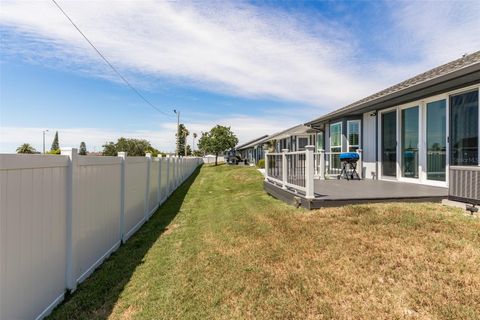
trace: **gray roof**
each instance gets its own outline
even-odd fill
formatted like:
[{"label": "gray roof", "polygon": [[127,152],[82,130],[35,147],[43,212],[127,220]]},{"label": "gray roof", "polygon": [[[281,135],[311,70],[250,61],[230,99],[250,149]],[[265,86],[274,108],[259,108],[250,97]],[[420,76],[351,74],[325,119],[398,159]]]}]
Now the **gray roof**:
[{"label": "gray roof", "polygon": [[439,81],[445,81],[450,79],[454,76],[458,76],[467,73],[478,72],[480,69],[480,51],[477,52],[463,56],[463,57],[420,74],[376,93],[318,118],[305,124],[308,125],[323,121],[352,112],[361,110],[367,108],[372,105],[414,90],[420,89],[422,87],[439,83]]},{"label": "gray roof", "polygon": [[275,139],[277,140],[286,138],[291,136],[298,135],[307,134],[312,132],[316,132],[316,131],[309,127],[304,125],[305,124],[301,124],[294,126],[279,132],[275,133],[260,141],[262,143]]},{"label": "gray roof", "polygon": [[237,150],[248,149],[246,148],[252,147],[258,144],[259,141],[264,139],[269,136],[268,135],[264,135],[262,136],[257,138],[249,141],[236,147]]}]

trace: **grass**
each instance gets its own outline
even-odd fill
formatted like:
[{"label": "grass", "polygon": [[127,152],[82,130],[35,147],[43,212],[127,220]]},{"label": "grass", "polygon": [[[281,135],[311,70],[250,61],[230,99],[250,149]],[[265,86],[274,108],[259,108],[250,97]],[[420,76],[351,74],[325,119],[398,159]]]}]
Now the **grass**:
[{"label": "grass", "polygon": [[391,204],[363,205],[307,211],[290,207],[266,195],[262,189],[261,176],[254,168],[221,166],[217,167],[205,166],[167,201],[144,227],[114,254],[59,307],[52,314],[51,319],[335,319],[480,319],[480,220],[465,216],[462,211],[435,204]]}]

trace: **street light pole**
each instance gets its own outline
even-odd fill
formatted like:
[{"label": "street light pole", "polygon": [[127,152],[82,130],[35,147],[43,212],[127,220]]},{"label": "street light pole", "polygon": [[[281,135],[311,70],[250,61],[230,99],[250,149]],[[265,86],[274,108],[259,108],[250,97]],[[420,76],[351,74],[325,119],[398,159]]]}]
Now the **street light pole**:
[{"label": "street light pole", "polygon": [[45,133],[49,131],[48,129],[46,130],[44,130],[43,133],[43,154],[45,154]]},{"label": "street light pole", "polygon": [[178,158],[179,154],[179,127],[180,111],[178,111],[175,109],[174,108],[174,113],[177,114],[177,125],[176,142],[176,155]]}]

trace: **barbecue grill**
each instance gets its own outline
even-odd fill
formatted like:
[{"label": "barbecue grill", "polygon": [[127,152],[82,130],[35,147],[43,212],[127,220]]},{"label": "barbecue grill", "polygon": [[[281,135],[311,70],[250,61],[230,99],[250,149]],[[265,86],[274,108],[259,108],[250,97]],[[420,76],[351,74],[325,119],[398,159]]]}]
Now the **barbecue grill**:
[{"label": "barbecue grill", "polygon": [[339,176],[338,175],[338,179],[344,178],[348,180],[352,179],[352,180],[356,178],[356,179],[360,180],[360,178],[356,170],[357,163],[360,158],[359,154],[355,152],[346,152],[340,154],[339,158],[342,163],[342,170]]}]

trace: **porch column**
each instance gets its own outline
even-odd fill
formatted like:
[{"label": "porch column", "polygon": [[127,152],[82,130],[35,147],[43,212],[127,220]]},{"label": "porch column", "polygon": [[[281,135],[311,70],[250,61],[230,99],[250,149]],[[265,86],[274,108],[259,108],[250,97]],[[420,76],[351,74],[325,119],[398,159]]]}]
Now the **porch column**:
[{"label": "porch column", "polygon": [[357,171],[360,179],[363,179],[363,150],[361,149],[357,149],[357,153],[359,154],[359,159],[357,163]]},{"label": "porch column", "polygon": [[306,156],[305,163],[305,178],[306,198],[309,199],[313,199],[314,197],[314,148],[316,148],[312,145],[307,145],[306,147],[305,145],[306,153],[305,151]]},{"label": "porch column", "polygon": [[268,153],[269,153],[267,149],[265,152],[265,161],[264,165],[265,173],[265,181],[268,181]]},{"label": "porch column", "polygon": [[288,181],[287,172],[287,158],[286,153],[290,150],[288,149],[282,149],[282,189],[287,189],[287,185],[286,185]]},{"label": "porch column", "polygon": [[319,157],[320,157],[318,165],[319,174],[319,178],[322,180],[326,179],[325,178],[325,151],[324,149],[320,149],[319,152]]}]

